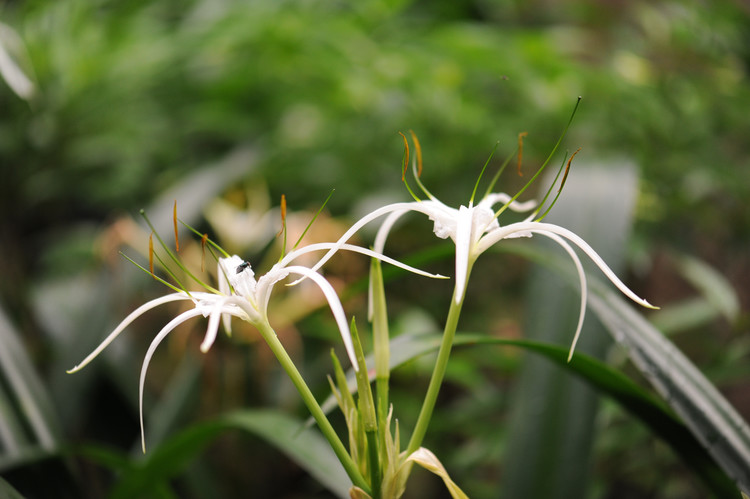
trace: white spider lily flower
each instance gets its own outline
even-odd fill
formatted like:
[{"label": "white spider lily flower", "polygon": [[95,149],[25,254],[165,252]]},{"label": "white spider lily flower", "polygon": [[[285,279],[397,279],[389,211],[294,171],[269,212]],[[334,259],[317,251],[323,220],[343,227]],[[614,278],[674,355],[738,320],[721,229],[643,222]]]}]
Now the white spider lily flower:
[{"label": "white spider lily flower", "polygon": [[300,248],[291,252],[257,280],[250,264],[237,255],[218,259],[218,292],[182,291],[171,293],[147,302],[128,315],[92,353],[67,373],[73,373],[79,371],[93,360],[128,326],[136,319],[151,309],[170,302],[183,300],[193,301],[194,308],[179,314],[162,328],[152,341],[145,355],[141,370],[139,386],[139,405],[142,445],[145,453],[145,435],[143,423],[143,398],[145,378],[150,362],[157,347],[176,327],[190,319],[201,316],[209,319],[205,336],[200,348],[205,354],[216,340],[220,318],[224,321],[225,328],[229,331],[231,317],[237,317],[259,328],[268,324],[267,308],[274,285],[292,274],[312,280],[323,292],[336,321],[350,360],[355,370],[359,369],[354,351],[350,330],[343,307],[332,285],[318,272],[307,267],[289,264],[300,255],[315,251],[332,249],[358,252],[384,261],[418,274],[431,277],[440,277],[401,263],[371,250],[348,244],[319,243]]},{"label": "white spider lily flower", "polygon": [[515,212],[527,212],[537,207],[536,201],[518,202],[505,193],[489,193],[477,204],[470,203],[457,209],[448,206],[430,195],[430,199],[386,205],[362,217],[340,238],[338,242],[312,269],[317,269],[327,261],[335,251],[364,226],[381,217],[386,216],[377,233],[373,247],[374,252],[382,254],[387,237],[398,219],[409,212],[419,212],[427,215],[434,225],[433,230],[436,236],[443,239],[450,238],[455,244],[455,301],[458,305],[463,299],[471,267],[478,257],[495,244],[505,239],[528,237],[538,234],[549,238],[561,246],[571,258],[576,268],[581,288],[581,303],[578,322],[569,355],[569,360],[577,343],[584,320],[587,296],[586,277],[580,260],[571,243],[585,253],[613,284],[630,299],[646,308],[656,308],[630,290],[616,275],[590,245],[570,230],[559,226],[534,220],[538,210],[522,221],[503,226],[499,224],[494,206],[499,203]]}]

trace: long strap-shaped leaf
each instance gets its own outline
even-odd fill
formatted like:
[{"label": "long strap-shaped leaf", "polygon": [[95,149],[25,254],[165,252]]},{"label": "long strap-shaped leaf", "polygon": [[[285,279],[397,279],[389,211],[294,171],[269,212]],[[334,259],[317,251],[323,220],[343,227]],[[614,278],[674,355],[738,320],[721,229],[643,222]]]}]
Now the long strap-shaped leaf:
[{"label": "long strap-shaped leaf", "polygon": [[750,430],[747,424],[731,405],[680,350],[618,296],[603,286],[590,282],[589,305],[613,335],[616,341],[627,348],[629,357],[672,408],[684,421],[695,436],[745,494],[750,492]]},{"label": "long strap-shaped leaf", "polygon": [[733,483],[711,457],[691,432],[664,404],[620,372],[592,357],[581,354],[575,354],[571,361],[567,362],[567,348],[540,342],[502,339],[476,335],[462,335],[456,338],[456,345],[475,344],[490,344],[518,346],[542,355],[580,377],[604,395],[609,396],[644,423],[673,448],[675,452],[704,482],[717,497],[724,498],[739,497],[739,493]]},{"label": "long strap-shaped leaf", "polygon": [[[629,357],[669,405],[683,420],[694,436],[701,442],[727,475],[731,477],[745,494],[750,494],[750,430],[747,424],[732,406],[681,351],[614,291],[594,276],[587,276],[589,287],[588,304],[612,335],[617,343],[626,348]],[[513,247],[512,251],[521,253],[569,277],[572,284],[576,281],[566,262],[554,253],[537,248],[530,251],[528,246],[522,249]]]},{"label": "long strap-shaped leaf", "polygon": [[110,495],[113,499],[139,497],[150,491],[166,487],[170,479],[180,474],[211,441],[227,430],[238,430],[252,433],[268,441],[298,464],[338,497],[347,497],[351,483],[344,470],[326,441],[314,427],[303,431],[303,422],[275,410],[241,410],[224,415],[217,419],[196,424],[168,439],[148,453],[143,462],[123,470],[123,475]]}]

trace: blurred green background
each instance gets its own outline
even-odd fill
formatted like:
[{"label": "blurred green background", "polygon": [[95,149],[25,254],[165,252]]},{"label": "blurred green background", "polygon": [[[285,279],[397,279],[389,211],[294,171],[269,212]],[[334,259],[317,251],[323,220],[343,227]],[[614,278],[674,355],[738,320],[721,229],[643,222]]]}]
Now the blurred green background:
[{"label": "blurred green background", "polygon": [[[168,235],[174,198],[182,217],[262,267],[279,253],[271,242],[279,219],[261,217],[284,194],[303,226],[333,188],[337,189],[310,237],[334,240],[353,219],[378,203],[409,199],[399,176],[403,143],[397,131],[415,130],[423,147],[426,185],[447,204],[466,203],[482,165],[498,140],[498,157],[512,153],[523,130],[525,171],[538,168],[556,141],[579,94],[584,99],[563,148],[583,148],[576,161],[600,168],[623,162],[636,166],[638,190],[629,238],[623,244],[625,278],[641,296],[675,312],[661,324],[747,419],[749,412],[750,215],[750,7],[743,0],[634,2],[584,0],[360,1],[193,0],[189,1],[33,0],[0,3],[0,304],[4,349],[22,367],[3,367],[3,419],[12,436],[3,440],[2,476],[30,497],[105,497],[118,479],[104,458],[82,457],[78,445],[105,447],[138,458],[137,379],[144,348],[171,313],[158,311],[133,326],[100,360],[79,375],[65,374],[140,302],[167,291],[120,259],[118,248],[144,262],[148,236],[136,214],[145,206],[162,234]],[[148,378],[149,439],[156,445],[164,436],[232,408],[274,406],[304,416],[295,394],[251,332],[220,343],[205,357],[196,350],[204,324],[198,321],[162,350]],[[443,404],[434,423],[438,437],[427,441],[467,493],[477,497],[498,497],[505,467],[511,405],[507,396],[521,367],[518,352],[487,354],[458,351]],[[590,497],[702,497],[702,491],[670,452],[614,406],[605,405],[598,420],[588,490]],[[209,489],[226,498],[251,490],[259,497],[326,497],[311,479],[261,439],[227,433],[173,482],[180,497],[201,497]],[[525,336],[520,318],[538,303],[523,298],[531,267],[515,256],[494,256],[475,284],[496,290],[491,300],[476,292],[465,327]],[[327,395],[328,349],[334,341],[328,312],[316,312],[319,303],[289,293],[276,311],[281,334],[321,398]],[[451,288],[399,277],[389,289],[395,331],[440,328]],[[429,358],[395,372],[394,403],[404,425],[411,426],[429,371]],[[695,306],[695,296],[710,294],[685,273],[684,254],[710,266],[729,293],[705,310]],[[427,248],[432,228],[423,220],[412,220],[388,242],[395,256]],[[335,260],[330,273],[349,285],[366,276],[367,261]],[[52,436],[43,439],[24,405],[26,388],[43,410]],[[364,318],[364,301],[355,284],[346,303],[348,312]],[[525,181],[509,171],[498,187],[513,193]],[[443,493],[429,477],[417,477],[415,486]],[[199,262],[199,246],[186,244],[188,259]],[[450,273],[450,254],[432,268]],[[21,382],[9,372],[26,372]]]}]

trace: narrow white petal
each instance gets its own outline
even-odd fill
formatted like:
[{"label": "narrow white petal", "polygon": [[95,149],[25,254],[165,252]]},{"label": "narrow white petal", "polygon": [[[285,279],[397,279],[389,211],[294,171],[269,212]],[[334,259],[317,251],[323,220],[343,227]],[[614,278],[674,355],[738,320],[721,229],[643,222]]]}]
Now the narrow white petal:
[{"label": "narrow white petal", "polygon": [[80,363],[66,372],[73,373],[78,371],[84,367],[102,352],[121,332],[137,318],[146,312],[158,306],[168,302],[191,299],[186,293],[172,293],[150,301],[142,305],[128,315],[109,335],[101,344]]},{"label": "narrow white petal", "polygon": [[[486,206],[490,208],[499,203],[506,204],[513,198],[511,196],[505,193],[492,193],[483,198],[482,201],[476,206]],[[524,202],[514,201],[507,207],[516,212],[523,212],[531,210],[537,207],[537,202],[534,200],[530,200]]]},{"label": "narrow white petal", "polygon": [[[217,265],[217,277],[219,290],[222,294],[227,296],[231,295],[231,291],[227,277],[225,272],[220,261]],[[223,315],[222,320],[223,326],[227,334],[231,335],[231,317],[227,315]]]},{"label": "narrow white petal", "polygon": [[353,347],[351,335],[345,313],[342,305],[337,294],[329,282],[322,276],[316,272],[306,267],[295,266],[284,269],[291,273],[302,275],[313,280],[325,295],[338,326],[351,363],[356,372],[360,369],[357,362]]},{"label": "narrow white petal", "polygon": [[456,303],[460,303],[464,294],[468,277],[468,270],[472,241],[473,209],[461,206],[458,213],[455,246],[455,290],[456,288],[455,299]]},{"label": "narrow white petal", "polygon": [[581,249],[613,284],[624,294],[633,301],[647,308],[657,308],[638,296],[625,285],[607,265],[594,249],[579,236],[567,229],[553,224],[538,222],[518,222],[501,228],[501,229],[490,232],[481,239],[477,249],[477,254],[480,254],[500,240],[517,232],[528,232],[541,234],[550,233],[556,234],[563,237]]},{"label": "narrow white petal", "polygon": [[[395,203],[384,206],[366,215],[359,220],[348,229],[331,248],[311,269],[316,271],[333,256],[353,235],[370,222],[382,216],[395,211],[407,209],[413,209],[413,205],[419,203],[411,203],[403,202],[401,203]],[[279,262],[281,266],[286,266],[297,256],[299,249],[290,253]]]},{"label": "narrow white petal", "polygon": [[398,261],[385,255],[380,252],[359,246],[349,244],[327,243],[315,243],[299,249],[305,253],[329,249],[335,246],[341,251],[348,251],[365,255],[377,259],[415,274],[427,277],[436,278],[447,278],[439,274],[434,274],[411,266]]},{"label": "narrow white petal", "polygon": [[[205,336],[203,341],[200,346],[201,353],[206,353],[214,343],[218,332],[219,319],[225,316],[223,313],[225,308],[226,298],[219,298],[212,307]],[[226,317],[230,317],[227,313]]]},{"label": "narrow white petal", "polygon": [[551,239],[561,246],[568,254],[575,264],[579,279],[581,294],[579,316],[574,338],[571,344],[567,361],[570,362],[579,338],[582,328],[585,315],[587,299],[587,284],[584,270],[578,256],[571,246],[562,238],[552,233],[539,233]]},{"label": "narrow white petal", "polygon": [[232,296],[218,300],[212,308],[208,323],[207,330],[200,348],[202,353],[206,353],[212,346],[216,338],[218,331],[218,326],[219,318],[226,319],[230,319],[234,316],[248,321],[248,317],[244,309],[239,304],[248,302],[240,297]]},{"label": "narrow white petal", "polygon": [[403,210],[395,211],[388,215],[379,228],[374,241],[373,248],[376,251],[382,253],[384,249],[387,238],[394,225],[400,218],[412,210],[404,209]]},{"label": "narrow white petal", "polygon": [[145,379],[148,367],[155,350],[160,343],[175,327],[192,318],[203,314],[206,311],[202,308],[195,308],[184,312],[173,319],[165,326],[161,330],[152,341],[144,358],[141,370],[139,385],[139,414],[142,445],[142,449],[145,454],[145,436],[143,412],[143,396]]}]

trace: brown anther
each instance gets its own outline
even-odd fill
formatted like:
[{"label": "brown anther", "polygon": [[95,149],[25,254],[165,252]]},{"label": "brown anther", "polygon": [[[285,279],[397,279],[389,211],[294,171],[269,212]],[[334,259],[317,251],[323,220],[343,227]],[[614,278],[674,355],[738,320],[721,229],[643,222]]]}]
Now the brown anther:
[{"label": "brown anther", "polygon": [[521,169],[522,165],[523,147],[523,137],[527,136],[529,133],[524,131],[518,134],[518,154],[517,171],[519,176],[524,176]]},{"label": "brown anther", "polygon": [[179,252],[178,226],[177,217],[177,202],[175,199],[173,210],[173,222],[174,228],[175,242],[175,246],[176,252]]},{"label": "brown anther", "polygon": [[286,199],[283,193],[281,197],[280,207],[282,226],[280,230],[276,235],[277,238],[280,235],[285,231],[286,225],[286,216],[287,208]]},{"label": "brown anther", "polygon": [[566,169],[563,176],[560,187],[558,190],[559,193],[561,191],[566,181],[570,168],[572,160],[581,149],[580,146],[571,156],[568,160],[566,167]]},{"label": "brown anther", "polygon": [[408,142],[406,136],[402,132],[398,132],[402,137],[404,142],[405,150],[403,163],[402,174],[402,181],[405,181],[405,177],[408,166],[409,160],[409,147]]},{"label": "brown anther", "polygon": [[421,147],[416,135],[411,129],[410,133],[414,142],[416,151],[417,159],[417,176],[421,178],[422,170],[422,156]]}]

